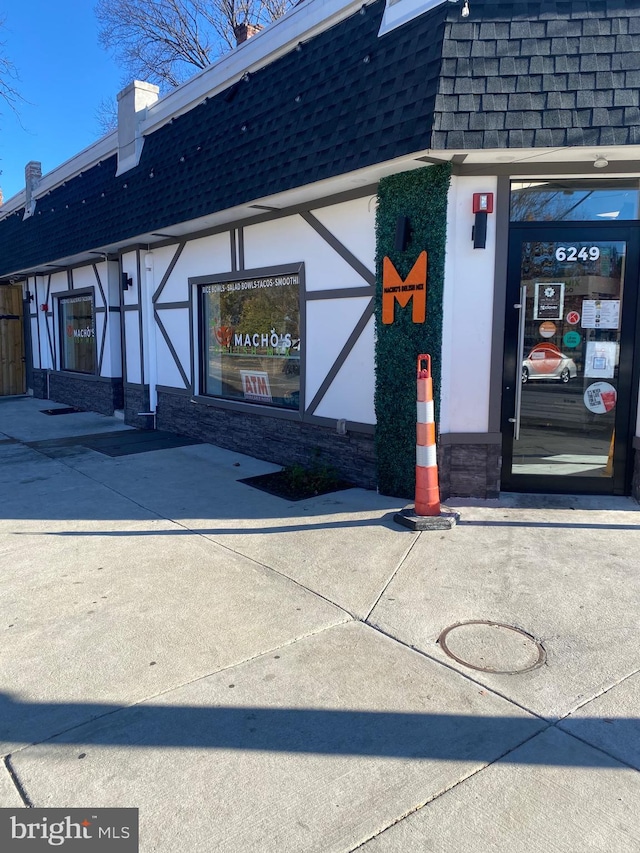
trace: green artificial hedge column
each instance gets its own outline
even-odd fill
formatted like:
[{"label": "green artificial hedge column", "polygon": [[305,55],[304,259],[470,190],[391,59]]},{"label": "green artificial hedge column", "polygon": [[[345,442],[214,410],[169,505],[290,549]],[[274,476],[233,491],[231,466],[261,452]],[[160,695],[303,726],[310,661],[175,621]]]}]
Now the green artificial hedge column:
[{"label": "green artificial hedge column", "polygon": [[[448,164],[419,169],[387,177],[379,182],[376,224],[376,330],[375,363],[376,376],[375,405],[377,422],[376,439],[379,490],[384,494],[413,499],[415,492],[416,394],[416,372],[417,356],[422,353],[431,354],[437,424],[439,415],[444,269],[446,238],[447,200],[451,170]],[[426,323],[412,323],[412,301],[403,309],[396,301],[394,324],[382,324],[382,275],[383,257],[389,257],[402,278],[406,278],[423,249],[428,252],[427,297]],[[410,218],[411,238],[405,251],[395,251],[396,222],[401,215]]]}]

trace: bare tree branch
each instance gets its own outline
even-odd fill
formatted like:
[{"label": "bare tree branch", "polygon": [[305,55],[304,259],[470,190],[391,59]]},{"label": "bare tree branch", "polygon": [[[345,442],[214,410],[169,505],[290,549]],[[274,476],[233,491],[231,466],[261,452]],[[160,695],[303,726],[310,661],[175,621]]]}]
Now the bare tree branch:
[{"label": "bare tree branch", "polygon": [[[20,80],[16,69],[12,61],[4,55],[5,42],[0,42],[0,97],[12,110],[18,116],[18,104],[24,100],[15,84]],[[5,19],[0,17],[0,30],[5,26]]]},{"label": "bare tree branch", "polygon": [[114,98],[103,98],[98,105],[94,113],[101,135],[105,135],[117,129],[117,121],[118,115],[117,100]]},{"label": "bare tree branch", "polygon": [[99,25],[99,43],[111,53],[129,76],[158,84],[165,90],[180,84],[194,74],[195,70],[204,68],[235,44],[234,27],[242,23],[264,25],[281,16],[294,4],[294,0],[98,0],[95,10]]}]

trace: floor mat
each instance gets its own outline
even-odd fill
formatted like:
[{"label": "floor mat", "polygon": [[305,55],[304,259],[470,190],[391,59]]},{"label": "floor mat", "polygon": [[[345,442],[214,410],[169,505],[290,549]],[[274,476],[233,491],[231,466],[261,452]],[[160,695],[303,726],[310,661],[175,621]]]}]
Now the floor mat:
[{"label": "floor mat", "polygon": [[155,430],[146,431],[132,429],[111,432],[32,442],[27,443],[29,447],[45,452],[49,449],[53,450],[64,447],[81,446],[112,457],[117,457],[168,449],[202,443],[199,439],[190,438],[163,431]]}]

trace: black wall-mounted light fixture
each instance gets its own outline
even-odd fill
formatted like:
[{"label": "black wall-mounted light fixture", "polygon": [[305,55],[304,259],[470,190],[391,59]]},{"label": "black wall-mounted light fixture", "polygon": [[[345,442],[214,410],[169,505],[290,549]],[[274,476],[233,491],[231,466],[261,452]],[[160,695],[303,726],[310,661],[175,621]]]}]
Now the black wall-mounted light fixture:
[{"label": "black wall-mounted light fixture", "polygon": [[125,272],[122,272],[121,276],[121,280],[122,290],[127,291],[131,287],[132,283],[132,277]]},{"label": "black wall-mounted light fixture", "polygon": [[399,216],[396,222],[395,245],[395,250],[403,252],[406,250],[411,238],[411,227],[409,218],[405,216]]},{"label": "black wall-mounted light fixture", "polygon": [[472,230],[473,245],[474,249],[482,249],[486,248],[487,223],[488,215],[486,212],[477,212],[475,215],[475,221]]}]

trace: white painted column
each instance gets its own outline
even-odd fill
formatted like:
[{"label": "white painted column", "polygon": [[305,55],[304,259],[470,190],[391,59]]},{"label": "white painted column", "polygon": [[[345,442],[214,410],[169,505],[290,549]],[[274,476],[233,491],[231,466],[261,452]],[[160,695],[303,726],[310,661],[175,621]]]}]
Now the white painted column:
[{"label": "white painted column", "polygon": [[157,404],[157,358],[156,335],[156,324],[154,314],[153,296],[155,289],[153,258],[153,253],[149,251],[144,256],[145,273],[141,285],[141,302],[143,333],[144,367],[144,382],[149,385],[149,412],[155,415]]}]

